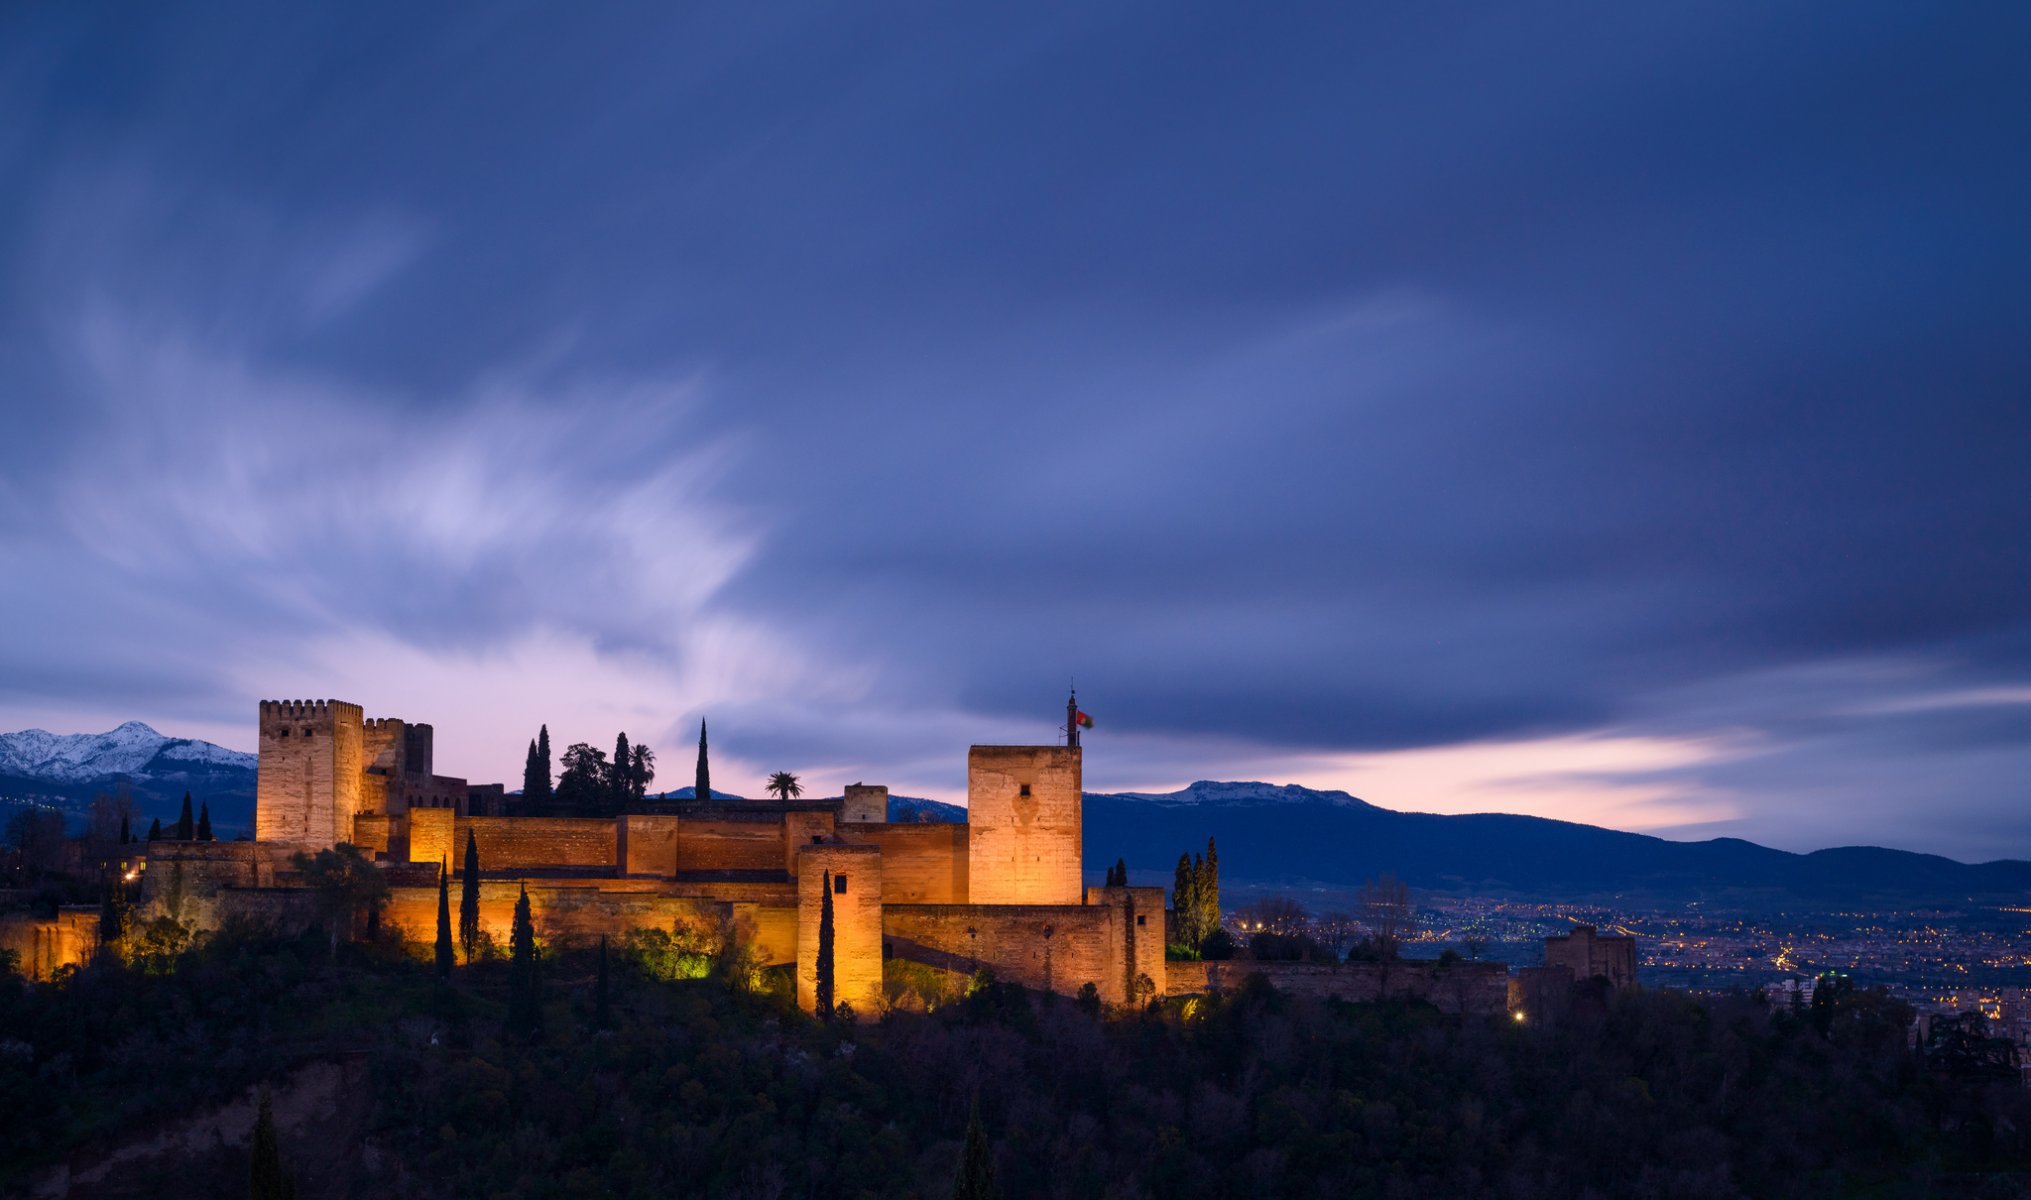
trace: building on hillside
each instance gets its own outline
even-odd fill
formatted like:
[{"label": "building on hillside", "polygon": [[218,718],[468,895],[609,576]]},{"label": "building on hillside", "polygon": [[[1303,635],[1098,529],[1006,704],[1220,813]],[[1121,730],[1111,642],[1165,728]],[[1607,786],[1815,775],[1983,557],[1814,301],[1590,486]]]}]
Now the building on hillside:
[{"label": "building on hillside", "polygon": [[954,824],[888,823],[886,787],[856,784],[836,799],[743,801],[713,798],[643,803],[647,811],[606,818],[502,816],[504,790],[434,773],[431,726],[387,718],[368,719],[356,703],[321,701],[262,701],[255,842],[168,844],[151,847],[150,887],[162,887],[172,868],[200,911],[285,920],[306,905],[292,856],[348,842],[374,854],[391,888],[386,917],[420,940],[433,936],[439,864],[458,871],[470,842],[482,867],[481,924],[504,944],[515,898],[526,885],[542,935],[554,943],[680,924],[736,923],[770,964],[795,964],[799,1003],[815,1006],[817,929],[824,894],[833,898],[835,997],[868,1016],[884,1005],[884,963],[899,959],[954,980],[987,968],[1003,979],[1067,995],[1092,982],[1104,1000],[1118,1004],[1162,989],[1166,892],[1158,887],[1086,887],[1082,867],[1082,759],[1076,703],[1068,703],[1064,745],[972,746],[968,756],[968,820]]},{"label": "building on hillside", "polygon": [[1636,944],[1633,936],[1599,935],[1594,925],[1576,925],[1568,934],[1548,936],[1544,940],[1544,963],[1547,968],[1564,968],[1570,971],[1574,980],[1583,981],[1597,977],[1605,979],[1614,990],[1623,990],[1636,986]]}]

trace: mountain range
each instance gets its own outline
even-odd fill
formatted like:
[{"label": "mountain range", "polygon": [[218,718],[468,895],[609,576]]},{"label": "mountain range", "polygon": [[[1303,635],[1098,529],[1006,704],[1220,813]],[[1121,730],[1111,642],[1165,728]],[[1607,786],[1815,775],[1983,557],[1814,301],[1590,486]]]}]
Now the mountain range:
[{"label": "mountain range", "polygon": [[175,818],[185,791],[209,804],[215,830],[225,837],[252,827],[257,756],[194,739],[165,736],[143,722],[131,721],[105,733],[59,735],[36,729],[0,735],[0,801],[36,801],[83,813],[94,796],[126,787],[131,791],[143,826],[150,817]]},{"label": "mountain range", "polygon": [[[1122,857],[1138,884],[1168,884],[1179,853],[1203,851],[1210,836],[1220,847],[1223,883],[1234,889],[1346,892],[1387,871],[1416,888],[1443,892],[1565,899],[1615,896],[1658,903],[1706,901],[1739,906],[1877,903],[1896,905],[2021,900],[2031,895],[2031,863],[2011,859],[1971,865],[1939,856],[1873,847],[1843,847],[1799,855],[1728,837],[1688,843],[1544,818],[1506,814],[1439,815],[1388,810],[1342,792],[1263,783],[1202,781],[1170,793],[1086,793],[1084,807],[1084,854],[1093,874]],[[39,729],[0,735],[0,800],[41,800],[84,812],[92,796],[125,785],[133,791],[141,818],[174,818],[184,790],[209,803],[215,827],[227,837],[252,827],[257,757],[193,739],[168,737],[137,721],[101,734],[54,735]],[[887,815],[895,822],[964,821],[962,806],[892,794]]]}]

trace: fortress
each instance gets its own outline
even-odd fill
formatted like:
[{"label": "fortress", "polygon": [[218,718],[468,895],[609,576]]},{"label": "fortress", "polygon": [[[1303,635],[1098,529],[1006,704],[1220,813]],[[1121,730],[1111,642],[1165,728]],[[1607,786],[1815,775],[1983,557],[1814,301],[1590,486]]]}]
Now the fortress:
[{"label": "fortress", "polygon": [[598,819],[507,815],[505,788],[434,774],[431,726],[365,715],[359,704],[322,701],[261,701],[255,841],[234,843],[160,843],[150,848],[149,889],[161,890],[170,872],[223,910],[282,918],[303,890],[291,857],[349,842],[374,856],[391,888],[387,914],[411,939],[432,940],[440,863],[458,871],[470,838],[482,865],[482,927],[505,944],[517,895],[526,886],[540,935],[554,943],[677,925],[735,923],[769,964],[794,964],[799,1004],[815,1008],[818,934],[824,888],[833,892],[835,996],[870,1016],[884,1003],[885,964],[898,959],[958,978],[984,967],[1029,987],[1069,994],[1091,982],[1105,1002],[1121,1004],[1161,991],[1165,977],[1165,891],[1159,887],[1086,887],[1082,867],[1082,759],[1076,705],[1068,704],[1065,745],[973,746],[968,754],[968,811],[965,823],[901,824],[887,821],[887,787],[854,784],[838,799],[650,801],[643,812]]}]

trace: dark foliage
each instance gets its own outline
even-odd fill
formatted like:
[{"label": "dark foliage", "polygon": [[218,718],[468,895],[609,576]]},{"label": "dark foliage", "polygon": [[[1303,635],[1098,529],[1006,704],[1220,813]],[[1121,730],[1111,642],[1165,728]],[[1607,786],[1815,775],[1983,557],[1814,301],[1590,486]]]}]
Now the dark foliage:
[{"label": "dark foliage", "polygon": [[443,980],[450,980],[454,963],[454,954],[448,894],[449,872],[441,865],[435,941],[435,967],[438,977]]},{"label": "dark foliage", "polygon": [[175,838],[181,841],[191,841],[195,836],[195,824],[193,814],[191,794],[187,790],[183,796],[180,814],[177,820]]},{"label": "dark foliage", "polygon": [[831,875],[826,872],[821,883],[821,901],[816,958],[816,1010],[821,1020],[831,1020],[834,1015],[835,977],[835,941],[833,889]]},{"label": "dark foliage", "polygon": [[271,1095],[265,1090],[261,1094],[258,1116],[252,1138],[249,1197],[253,1200],[293,1200],[295,1193],[293,1183],[283,1167],[273,1115]]},{"label": "dark foliage", "polygon": [[197,841],[209,842],[215,840],[209,816],[208,802],[201,803],[195,831],[195,837]]},{"label": "dark foliage", "polygon": [[469,827],[467,847],[461,873],[461,895],[459,915],[459,937],[467,965],[471,965],[479,944],[481,930],[479,906],[480,902],[480,864],[475,832]]},{"label": "dark foliage", "polygon": [[695,776],[695,786],[694,797],[700,800],[710,800],[711,795],[706,722],[702,718]]},{"label": "dark foliage", "polygon": [[[773,997],[750,995],[712,980],[650,981],[616,955],[609,969],[611,1031],[597,1035],[598,961],[590,949],[545,959],[550,1036],[532,1045],[507,1034],[516,983],[512,963],[481,963],[446,989],[427,966],[371,946],[349,945],[332,961],[321,941],[235,933],[208,939],[160,976],[97,966],[44,986],[0,976],[0,1193],[25,1172],[204,1111],[321,1055],[367,1055],[372,1099],[357,1133],[286,1130],[292,1148],[315,1136],[372,1140],[372,1166],[355,1140],[329,1148],[356,1172],[351,1193],[388,1195],[905,1197],[952,1195],[967,1160],[989,1160],[1004,1196],[1469,1198],[1989,1197],[2023,1194],[2031,1164],[2031,1096],[1933,1068],[1905,1047],[1897,1002],[1865,988],[1834,989],[1824,1014],[1773,1012],[1753,998],[1583,991],[1555,1026],[1446,1017],[1425,1005],[1315,1003],[1250,983],[1231,995],[1108,1019],[982,975],[961,1002],[852,1029],[816,1026]],[[169,1171],[150,1177],[156,1195],[220,1195],[233,1191]]]},{"label": "dark foliage", "polygon": [[528,894],[523,886],[514,911],[511,939],[509,990],[506,1030],[511,1038],[528,1043],[540,1042],[544,1031],[540,977],[540,967]]},{"label": "dark foliage", "polygon": [[163,833],[161,823],[159,818],[153,818],[147,834],[147,840],[153,842],[161,840]]}]

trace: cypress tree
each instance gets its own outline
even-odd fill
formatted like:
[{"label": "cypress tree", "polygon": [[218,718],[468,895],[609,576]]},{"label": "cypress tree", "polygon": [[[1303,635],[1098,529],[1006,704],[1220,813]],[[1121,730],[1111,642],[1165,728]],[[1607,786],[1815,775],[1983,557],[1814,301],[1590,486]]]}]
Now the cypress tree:
[{"label": "cypress tree", "polygon": [[603,933],[600,938],[595,991],[595,1028],[603,1030],[610,1027],[610,1008],[608,954],[608,937]]},{"label": "cypress tree", "polygon": [[542,1033],[542,1018],[537,974],[538,966],[529,898],[524,883],[515,908],[511,940],[510,987],[508,1021],[510,1036],[529,1042],[540,1040]]},{"label": "cypress tree", "polygon": [[828,872],[823,875],[816,969],[816,1013],[820,1020],[830,1021],[834,1014],[835,968],[834,959],[834,921],[833,886],[831,876]]},{"label": "cypress tree", "polygon": [[120,845],[128,845],[131,841],[129,814],[123,813],[121,817],[119,839]]},{"label": "cypress tree", "polygon": [[1200,929],[1202,940],[1221,927],[1217,847],[1213,838],[1209,837],[1203,870],[1197,881],[1196,893],[1200,906]]},{"label": "cypress tree", "polygon": [[181,810],[176,827],[176,839],[182,841],[191,841],[195,834],[191,795],[187,790],[183,797]]},{"label": "cypress tree", "polygon": [[621,731],[617,737],[609,785],[610,798],[609,803],[613,813],[617,815],[625,810],[632,795],[632,753],[626,733]]},{"label": "cypress tree", "polygon": [[263,1089],[257,1120],[253,1134],[249,1194],[252,1200],[294,1200],[293,1182],[283,1170],[272,1112],[272,1101],[269,1092]]},{"label": "cypress tree", "polygon": [[539,801],[539,770],[536,740],[532,738],[529,743],[525,757],[525,764],[522,791],[522,802],[525,810]]},{"label": "cypress tree", "polygon": [[449,980],[454,961],[448,895],[448,868],[441,862],[435,950],[436,973],[441,980]]},{"label": "cypress tree", "polygon": [[479,942],[480,926],[479,906],[480,896],[479,858],[474,830],[469,827],[465,859],[461,874],[462,889],[459,917],[459,936],[468,966],[472,963]]},{"label": "cypress tree", "polygon": [[1184,945],[1196,947],[1198,943],[1196,928],[1198,909],[1196,898],[1196,880],[1190,855],[1181,853],[1174,875],[1172,905],[1177,936]]},{"label": "cypress tree", "polygon": [[161,840],[162,834],[162,829],[159,817],[153,819],[149,830],[147,834],[147,841],[154,842]]},{"label": "cypress tree", "polygon": [[103,959],[110,960],[116,955],[118,946],[124,935],[124,915],[118,889],[120,885],[116,883],[109,886],[103,899],[99,921],[99,952]]},{"label": "cypress tree", "polygon": [[208,842],[215,840],[208,813],[208,801],[200,804],[200,811],[196,829],[196,840]]},{"label": "cypress tree", "polygon": [[694,794],[698,800],[711,800],[711,794],[708,757],[706,721],[702,718],[697,761]]},{"label": "cypress tree", "polygon": [[554,792],[552,784],[552,751],[546,723],[540,726],[536,745],[538,801],[546,806],[554,800]]},{"label": "cypress tree", "polygon": [[978,1095],[972,1101],[965,1144],[953,1194],[955,1200],[999,1200],[1000,1192],[993,1173],[992,1152],[979,1117]]}]

